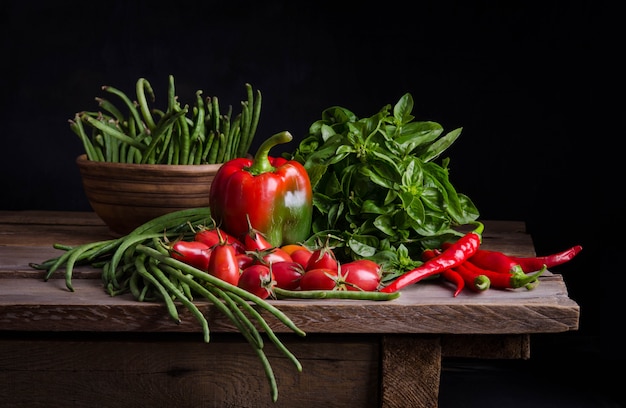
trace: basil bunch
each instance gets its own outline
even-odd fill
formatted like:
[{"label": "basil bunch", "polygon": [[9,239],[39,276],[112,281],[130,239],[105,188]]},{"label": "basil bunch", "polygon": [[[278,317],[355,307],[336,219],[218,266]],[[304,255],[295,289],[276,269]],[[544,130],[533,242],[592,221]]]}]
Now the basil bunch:
[{"label": "basil bunch", "polygon": [[335,106],[322,111],[322,118],[311,125],[308,136],[300,142],[292,157],[304,165],[309,174],[314,194],[313,234],[306,242],[310,244],[330,238],[337,254],[345,260],[367,258],[382,264],[387,272],[385,280],[393,278],[421,264],[420,256],[423,249],[439,247],[442,242],[455,239],[464,234],[454,229],[476,220],[480,213],[468,196],[458,193],[450,181],[448,171],[449,158],[443,159],[441,165],[434,162],[461,134],[461,127],[444,135],[442,125],[429,121],[415,121],[412,112],[414,104],[412,96],[407,92],[393,107],[386,105],[376,115],[360,119],[348,109]]}]

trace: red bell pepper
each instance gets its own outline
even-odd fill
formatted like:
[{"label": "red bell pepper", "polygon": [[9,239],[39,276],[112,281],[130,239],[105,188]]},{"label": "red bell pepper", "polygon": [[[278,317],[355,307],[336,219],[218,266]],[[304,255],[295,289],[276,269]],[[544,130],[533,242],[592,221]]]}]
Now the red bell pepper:
[{"label": "red bell pepper", "polygon": [[270,157],[269,152],[272,147],[292,140],[292,136],[288,131],[274,134],[260,146],[254,158],[237,158],[224,163],[217,172],[211,184],[209,202],[212,217],[222,229],[242,241],[251,227],[262,234],[274,247],[301,242],[310,237],[312,220],[312,188],[307,171],[300,163],[280,157]]}]

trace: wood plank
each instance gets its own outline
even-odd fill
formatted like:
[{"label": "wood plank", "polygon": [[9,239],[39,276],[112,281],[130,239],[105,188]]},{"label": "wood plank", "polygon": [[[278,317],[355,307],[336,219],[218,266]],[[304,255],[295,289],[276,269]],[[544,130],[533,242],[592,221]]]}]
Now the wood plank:
[{"label": "wood plank", "polygon": [[0,393],[3,397],[2,406],[43,406],[50,408],[114,406],[118,408],[151,406],[156,407],[267,407],[378,407],[380,398],[379,381],[380,340],[376,337],[320,336],[305,339],[285,336],[281,339],[303,365],[302,373],[270,343],[264,348],[275,374],[279,393],[277,402],[273,403],[270,397],[270,387],[258,357],[239,335],[215,335],[209,344],[197,341],[196,336],[138,335],[118,335],[114,336],[69,334],[36,339],[29,335],[17,335],[0,341]]},{"label": "wood plank", "polygon": [[441,368],[441,347],[440,340],[437,336],[419,337],[399,335],[389,335],[383,337],[382,376],[382,408],[404,408],[408,407],[423,408],[436,408],[438,404],[438,399]]},{"label": "wood plank", "polygon": [[[324,299],[320,300],[271,300],[273,304],[286,314],[303,330],[318,333],[423,333],[468,334],[547,333],[574,330],[578,327],[579,306],[568,298],[561,275],[552,275],[542,279],[534,290],[519,289],[514,292],[493,290],[478,294],[468,292],[452,298],[449,290],[441,285],[432,283],[418,284],[404,290],[399,298],[392,301],[382,302]],[[129,294],[112,297],[106,294],[99,279],[74,279],[75,293],[67,292],[64,279],[52,279],[47,282],[31,279],[0,279],[0,327],[7,330],[96,331],[174,331],[189,332],[200,331],[196,321],[184,308],[180,308],[183,324],[177,325],[173,323],[161,302],[138,302]],[[209,302],[196,301],[200,309],[209,318],[212,330],[223,331],[237,330]],[[262,313],[277,332],[290,331],[266,312]]]}]

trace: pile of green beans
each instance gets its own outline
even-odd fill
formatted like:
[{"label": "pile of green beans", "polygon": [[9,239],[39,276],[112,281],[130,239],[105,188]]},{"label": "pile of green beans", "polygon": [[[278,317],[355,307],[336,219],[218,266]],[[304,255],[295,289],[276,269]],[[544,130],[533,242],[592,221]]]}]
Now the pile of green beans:
[{"label": "pile of green beans", "polygon": [[120,109],[108,99],[96,97],[100,109],[96,111],[84,111],[76,113],[73,119],[69,120],[70,128],[81,140],[88,158],[93,161],[152,164],[218,164],[248,154],[259,122],[262,98],[260,91],[254,92],[251,85],[246,83],[246,100],[241,101],[241,112],[234,116],[232,106],[221,112],[218,97],[203,97],[203,90],[196,91],[196,99],[193,106],[181,105],[176,95],[174,77],[169,75],[167,110],[149,106],[155,102],[155,94],[151,85],[146,78],[139,78],[136,84],[136,101],[131,100],[123,91],[111,86],[102,86],[103,90],[117,97],[123,102],[125,109]]},{"label": "pile of green beans", "polygon": [[305,332],[300,329],[278,308],[261,298],[169,256],[165,243],[170,240],[191,238],[198,227],[213,225],[208,207],[173,212],[151,220],[122,237],[74,246],[55,244],[54,247],[65,251],[59,256],[40,263],[30,263],[31,267],[45,271],[44,280],[48,280],[63,267],[66,286],[73,293],[72,276],[75,266],[90,265],[102,269],[102,280],[106,291],[111,297],[130,292],[137,301],[164,301],[170,316],[177,323],[181,322],[177,308],[181,305],[188,309],[201,325],[204,341],[209,343],[210,331],[207,319],[196,305],[195,300],[208,300],[233,323],[252,347],[260,359],[271,387],[271,397],[274,402],[278,399],[277,383],[270,363],[264,351],[264,342],[258,327],[263,330],[269,339],[301,372],[302,366],[298,360],[277,337],[255,306],[267,311],[296,334],[305,337]]}]

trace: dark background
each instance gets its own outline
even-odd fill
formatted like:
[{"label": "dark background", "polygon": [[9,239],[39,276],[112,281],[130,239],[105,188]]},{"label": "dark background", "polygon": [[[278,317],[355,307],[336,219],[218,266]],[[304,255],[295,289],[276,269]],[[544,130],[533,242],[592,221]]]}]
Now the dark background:
[{"label": "dark background", "polygon": [[[168,74],[175,75],[178,98],[191,104],[197,88],[236,108],[245,95],[246,81],[264,94],[257,139],[288,129],[299,140],[326,107],[341,105],[361,117],[371,116],[387,104],[394,104],[406,91],[414,95],[416,119],[437,121],[448,131],[463,126],[463,134],[446,153],[451,160],[450,179],[459,192],[469,195],[480,211],[482,219],[525,220],[539,255],[549,254],[580,243],[584,249],[573,261],[552,270],[563,274],[571,296],[582,307],[579,331],[536,337],[530,362],[451,362],[442,379],[442,406],[469,406],[501,403],[540,406],[619,406],[618,380],[605,371],[623,365],[625,355],[617,332],[624,321],[621,299],[624,275],[621,229],[624,225],[623,174],[617,142],[621,135],[623,114],[617,64],[617,12],[601,2],[581,1],[539,3],[482,1],[386,2],[368,5],[358,3],[279,1],[178,1],[174,2],[128,1],[89,2],[68,0],[47,3],[11,0],[0,5],[2,58],[1,111],[0,210],[90,210],[74,160],[84,150],[67,122],[78,110],[96,110],[95,96],[104,96],[99,87],[109,84],[132,95],[138,77],[148,78],[165,107]],[[469,387],[483,379],[516,378],[525,385],[516,391],[508,380],[500,392],[478,395]],[[551,391],[537,385],[541,375]]]}]

